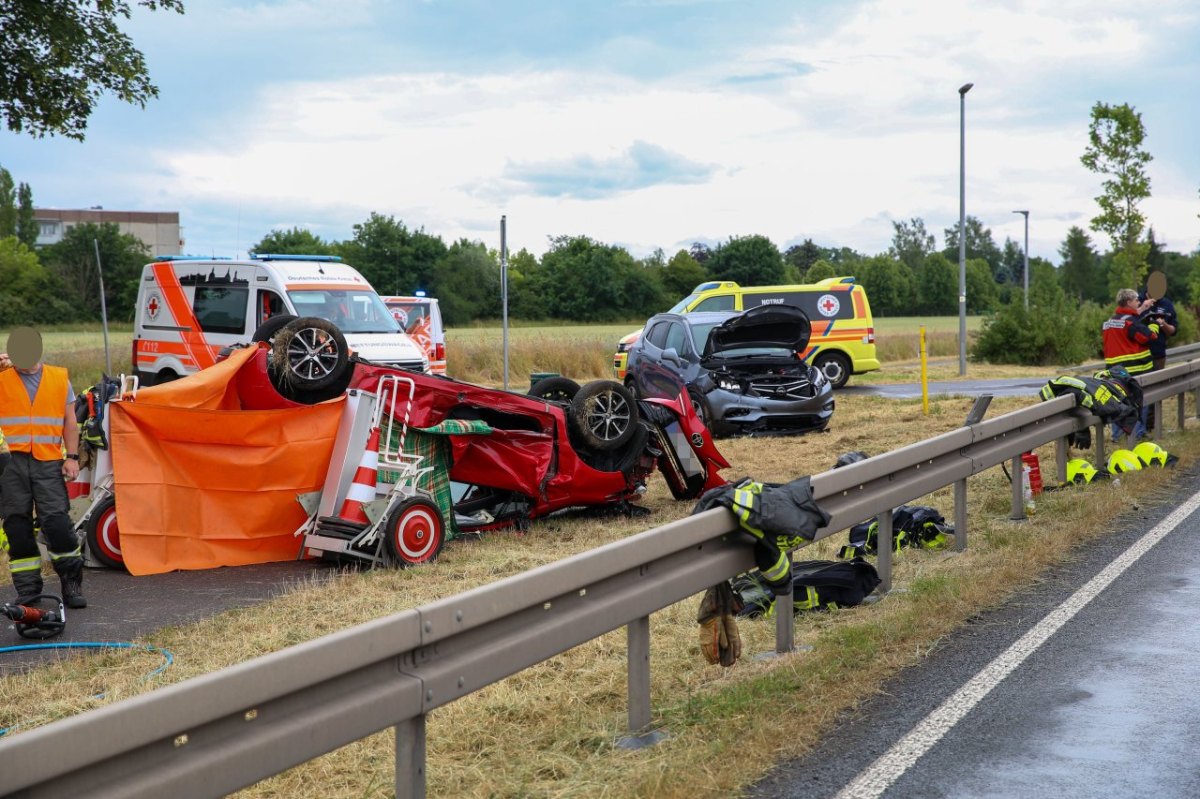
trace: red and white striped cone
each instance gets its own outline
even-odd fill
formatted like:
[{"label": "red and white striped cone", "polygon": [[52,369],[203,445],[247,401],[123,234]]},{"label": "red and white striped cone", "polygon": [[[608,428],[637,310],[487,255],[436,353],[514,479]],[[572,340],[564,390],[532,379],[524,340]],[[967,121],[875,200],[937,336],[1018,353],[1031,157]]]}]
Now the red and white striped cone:
[{"label": "red and white striped cone", "polygon": [[364,511],[364,504],[375,500],[378,475],[380,429],[376,427],[370,431],[365,449],[339,514],[339,518],[344,521],[359,525],[368,525],[370,522]]}]

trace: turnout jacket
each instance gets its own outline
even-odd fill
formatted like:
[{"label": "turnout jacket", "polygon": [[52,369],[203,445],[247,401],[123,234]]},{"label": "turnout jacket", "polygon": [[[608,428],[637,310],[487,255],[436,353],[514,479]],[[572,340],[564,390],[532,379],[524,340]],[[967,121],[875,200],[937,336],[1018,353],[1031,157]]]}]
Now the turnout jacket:
[{"label": "turnout jacket", "polygon": [[1105,363],[1108,367],[1121,366],[1134,375],[1150,371],[1153,367],[1153,361],[1149,346],[1150,342],[1157,338],[1157,332],[1140,322],[1136,310],[1118,306],[1111,318],[1105,321],[1102,332]]}]

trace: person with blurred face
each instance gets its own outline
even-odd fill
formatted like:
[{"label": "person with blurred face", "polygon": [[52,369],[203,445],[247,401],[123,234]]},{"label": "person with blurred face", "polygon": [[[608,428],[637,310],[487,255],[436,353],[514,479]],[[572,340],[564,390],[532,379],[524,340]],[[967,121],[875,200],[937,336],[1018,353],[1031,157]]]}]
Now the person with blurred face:
[{"label": "person with blurred face", "polygon": [[74,411],[75,398],[66,368],[42,364],[42,337],[31,327],[14,328],[8,339],[6,352],[0,354],[0,423],[12,458],[0,476],[0,512],[9,541],[9,567],[20,605],[42,593],[41,556],[34,534],[34,511],[48,544],[52,564],[59,577],[64,603],[71,608],[84,608],[87,604],[82,592],[83,561],[79,541],[69,517],[69,501],[65,482],[74,479],[79,473],[79,433]]}]

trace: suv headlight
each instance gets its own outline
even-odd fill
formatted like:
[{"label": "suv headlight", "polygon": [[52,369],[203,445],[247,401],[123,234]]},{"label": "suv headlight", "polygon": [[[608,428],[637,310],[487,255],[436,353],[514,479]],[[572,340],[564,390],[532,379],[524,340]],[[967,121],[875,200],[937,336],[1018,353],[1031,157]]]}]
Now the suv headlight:
[{"label": "suv headlight", "polygon": [[819,389],[828,383],[828,378],[821,369],[812,366],[811,370],[813,375],[812,378],[812,383],[815,388]]},{"label": "suv headlight", "polygon": [[723,390],[735,392],[741,392],[741,386],[737,381],[727,377],[716,377],[717,385]]}]

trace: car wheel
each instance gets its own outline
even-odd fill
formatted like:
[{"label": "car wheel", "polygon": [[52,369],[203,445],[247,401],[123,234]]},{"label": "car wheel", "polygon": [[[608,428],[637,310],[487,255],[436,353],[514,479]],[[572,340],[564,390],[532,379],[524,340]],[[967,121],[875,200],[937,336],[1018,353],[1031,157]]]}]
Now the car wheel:
[{"label": "car wheel", "polygon": [[88,550],[97,561],[109,568],[124,569],[124,561],[120,546],[120,536],[114,496],[110,495],[99,502],[90,515],[85,527],[85,534]]},{"label": "car wheel", "polygon": [[254,342],[270,342],[277,332],[286,325],[299,318],[290,314],[280,314],[269,318],[255,330],[251,340]]},{"label": "car wheel", "polygon": [[179,379],[180,375],[169,369],[165,369],[155,374],[152,381],[151,385],[156,386],[165,384]]},{"label": "car wheel", "polygon": [[850,363],[845,356],[839,353],[826,353],[817,357],[813,363],[814,367],[822,371],[830,383],[833,389],[840,389],[847,383],[851,372]]},{"label": "car wheel", "polygon": [[414,496],[397,505],[389,514],[384,524],[385,545],[394,563],[403,566],[426,563],[436,559],[445,542],[445,525],[439,509],[425,497]]},{"label": "car wheel", "polygon": [[622,385],[614,381],[603,380],[589,383],[582,387],[572,400],[568,416],[574,431],[586,447],[600,451],[609,451],[622,448],[635,435],[638,422],[638,413],[633,395]]},{"label": "car wheel", "polygon": [[550,401],[564,403],[570,403],[580,389],[580,385],[575,381],[569,378],[558,376],[540,379],[529,391],[529,395]]},{"label": "car wheel", "polygon": [[317,391],[333,385],[343,378],[349,367],[349,354],[346,340],[335,324],[312,316],[293,320],[285,325],[275,334],[272,342],[271,363],[279,381],[294,391]]}]

